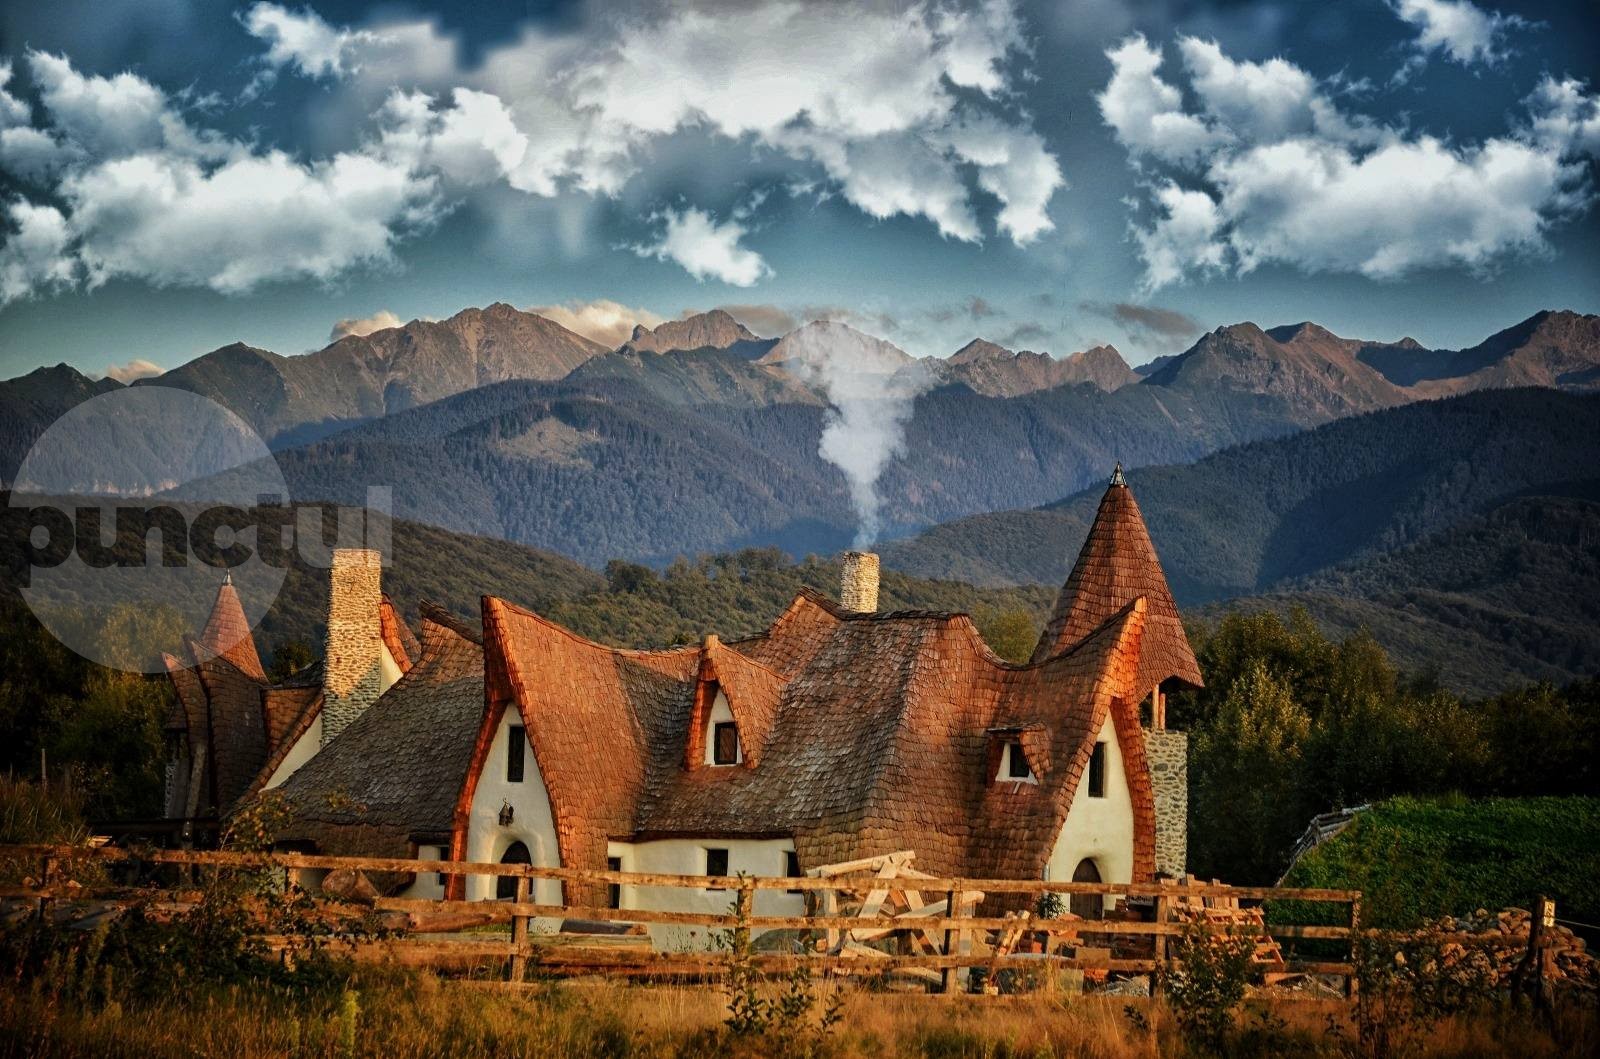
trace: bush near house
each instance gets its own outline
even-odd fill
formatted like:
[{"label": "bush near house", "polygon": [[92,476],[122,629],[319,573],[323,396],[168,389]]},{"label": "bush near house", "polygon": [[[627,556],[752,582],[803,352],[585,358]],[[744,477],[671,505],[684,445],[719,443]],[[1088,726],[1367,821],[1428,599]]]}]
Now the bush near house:
[{"label": "bush near house", "polygon": [[1600,921],[1600,797],[1471,798],[1448,796],[1437,798],[1400,797],[1379,804],[1358,816],[1343,832],[1300,859],[1285,877],[1286,885],[1360,889],[1363,893],[1363,924],[1374,927],[1404,930],[1444,915],[1470,913],[1476,909],[1529,908],[1540,894],[1554,899],[1559,917],[1585,923]]}]

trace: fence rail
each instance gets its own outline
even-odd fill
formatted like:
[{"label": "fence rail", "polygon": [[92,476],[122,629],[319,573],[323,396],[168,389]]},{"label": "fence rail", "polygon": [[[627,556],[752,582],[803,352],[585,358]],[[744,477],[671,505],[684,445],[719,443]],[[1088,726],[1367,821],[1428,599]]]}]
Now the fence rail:
[{"label": "fence rail", "polygon": [[[405,919],[404,934],[447,934],[484,925],[510,924],[510,941],[474,936],[458,941],[408,936],[351,945],[352,956],[415,963],[504,960],[518,979],[530,961],[551,972],[632,975],[713,975],[729,968],[727,952],[655,952],[641,936],[597,935],[559,946],[529,934],[532,920],[583,921],[622,931],[627,926],[704,928],[721,931],[799,931],[798,938],[866,939],[895,946],[895,952],[856,943],[849,952],[757,952],[745,957],[758,970],[872,973],[909,970],[954,989],[956,971],[967,968],[997,971],[1047,967],[1150,975],[1165,960],[1168,940],[1184,931],[1185,923],[1174,918],[1181,905],[1221,899],[1221,903],[1287,901],[1348,906],[1345,924],[1239,924],[1235,930],[1267,940],[1349,942],[1360,932],[1360,892],[1352,890],[1284,887],[1236,887],[1213,883],[1090,883],[1042,880],[915,878],[914,887],[947,898],[922,911],[852,915],[830,914],[840,895],[877,892],[887,884],[868,873],[822,877],[716,877],[468,862],[268,853],[32,845],[0,847],[0,857],[32,858],[41,866],[36,886],[0,893],[0,897],[35,899],[41,916],[51,901],[93,899],[95,895],[55,884],[61,863],[75,861],[230,870],[344,870],[388,874],[507,877],[515,880],[515,897],[506,901],[472,901],[380,896],[362,903],[363,908]],[[535,880],[727,892],[731,911],[723,913],[545,903],[528,900]],[[959,895],[976,892],[1020,898],[1049,894],[1148,898],[1151,918],[1061,920],[960,913]],[[755,914],[755,894],[773,890],[805,892],[818,910],[808,916]],[[1350,962],[1277,958],[1269,972],[1351,975]],[[182,903],[175,887],[121,899],[155,900],[170,909]],[[1044,952],[1015,952],[1005,938],[1043,937]],[[293,939],[269,938],[269,942],[290,948]],[[119,896],[110,892],[99,899],[115,903]]]}]

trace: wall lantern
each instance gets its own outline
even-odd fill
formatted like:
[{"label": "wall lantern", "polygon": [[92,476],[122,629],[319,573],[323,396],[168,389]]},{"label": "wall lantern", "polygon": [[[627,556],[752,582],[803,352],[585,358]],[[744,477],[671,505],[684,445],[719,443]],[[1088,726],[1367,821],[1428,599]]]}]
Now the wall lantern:
[{"label": "wall lantern", "polygon": [[498,821],[501,827],[510,826],[514,819],[514,808],[508,801],[504,801],[500,809],[498,815]]}]

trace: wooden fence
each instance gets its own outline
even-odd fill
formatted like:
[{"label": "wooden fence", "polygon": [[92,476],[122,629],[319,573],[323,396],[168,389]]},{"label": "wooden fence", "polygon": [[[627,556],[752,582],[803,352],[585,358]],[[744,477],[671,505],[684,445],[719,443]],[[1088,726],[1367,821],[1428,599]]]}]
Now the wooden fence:
[{"label": "wooden fence", "polygon": [[[0,847],[0,858],[29,858],[40,867],[33,885],[0,893],[2,897],[34,901],[42,917],[53,902],[164,900],[169,908],[184,879],[197,869],[314,871],[510,877],[515,880],[515,897],[507,901],[461,901],[378,896],[361,903],[363,908],[405,919],[399,937],[353,945],[354,956],[421,964],[471,960],[503,960],[516,981],[531,963],[550,973],[601,973],[634,976],[705,976],[726,971],[731,955],[724,951],[658,952],[637,938],[626,948],[605,941],[555,945],[530,936],[530,921],[547,919],[600,924],[693,927],[714,931],[795,931],[798,942],[839,932],[869,936],[887,947],[863,956],[815,952],[811,945],[798,945],[801,951],[750,953],[749,964],[760,971],[812,970],[858,974],[909,971],[940,979],[946,992],[955,989],[957,972],[965,967],[987,971],[1061,969],[1150,975],[1165,960],[1168,940],[1187,929],[1180,909],[1210,903],[1226,907],[1275,900],[1344,907],[1343,913],[1308,918],[1338,918],[1341,925],[1271,923],[1233,928],[1279,943],[1308,940],[1347,949],[1360,927],[1360,892],[1350,890],[1230,886],[1213,883],[1089,883],[1004,879],[984,880],[917,877],[916,887],[945,897],[928,915],[765,915],[754,912],[755,895],[764,889],[815,894],[814,907],[837,907],[825,897],[874,890],[872,875],[817,877],[716,877],[404,859],[338,857],[292,853],[253,854],[233,852],[35,845]],[[720,913],[539,903],[528,899],[535,880],[729,892],[730,910]],[[1019,895],[1030,904],[1043,894],[1119,896],[1141,904],[1149,918],[1058,920],[1006,915],[953,914],[972,890],[995,895]],[[129,866],[172,866],[176,870],[165,888],[94,892],[61,884],[61,863],[84,860]],[[1303,960],[1290,953],[1265,968],[1268,972],[1351,975],[1349,960]],[[478,935],[446,940],[416,937],[416,933],[451,933],[486,924],[510,924],[509,940]],[[1004,951],[992,941],[1021,933],[1045,936],[1045,952]],[[940,939],[939,952],[918,951],[912,937]],[[1076,941],[1050,948],[1050,936]]]}]

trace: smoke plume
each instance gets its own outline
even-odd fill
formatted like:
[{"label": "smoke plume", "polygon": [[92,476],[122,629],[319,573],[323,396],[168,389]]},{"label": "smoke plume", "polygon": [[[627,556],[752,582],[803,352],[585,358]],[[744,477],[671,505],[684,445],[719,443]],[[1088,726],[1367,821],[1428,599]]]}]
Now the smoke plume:
[{"label": "smoke plume", "polygon": [[881,500],[877,484],[889,462],[905,450],[905,425],[913,414],[915,397],[930,386],[934,378],[925,365],[892,345],[836,322],[813,322],[786,336],[764,360],[781,364],[808,385],[821,390],[829,405],[818,451],[820,456],[840,469],[846,477],[858,524],[854,547],[861,550],[872,545],[882,531]]}]

